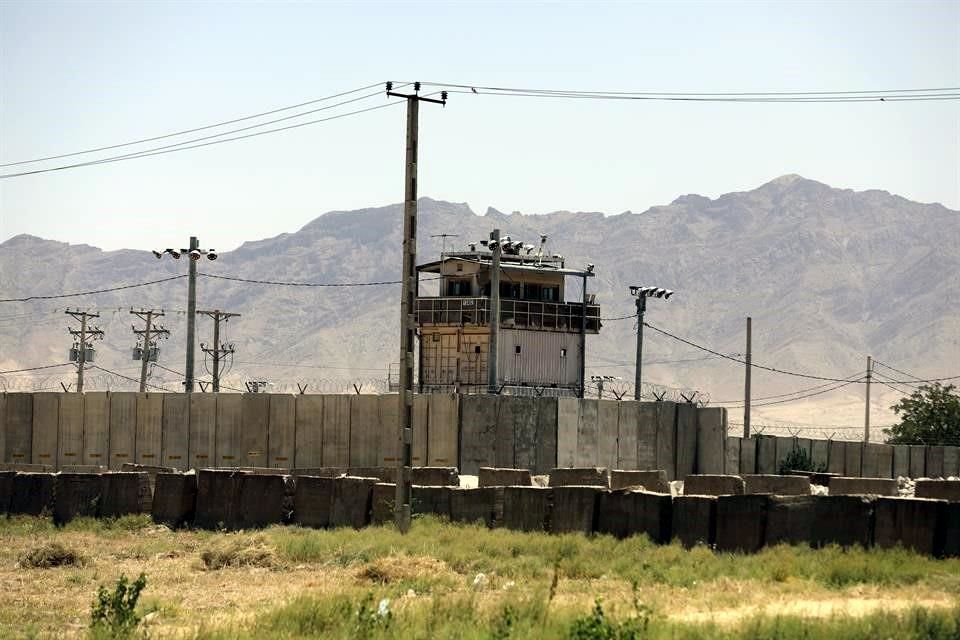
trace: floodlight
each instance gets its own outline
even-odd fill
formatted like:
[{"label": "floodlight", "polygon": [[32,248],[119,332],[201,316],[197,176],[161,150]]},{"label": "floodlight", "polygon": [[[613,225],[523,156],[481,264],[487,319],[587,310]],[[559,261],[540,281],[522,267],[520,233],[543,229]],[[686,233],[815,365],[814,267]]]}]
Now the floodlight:
[{"label": "floodlight", "polygon": [[192,249],[189,251],[189,255],[190,259],[196,261],[200,259],[201,255],[200,251],[197,249]]},{"label": "floodlight", "polygon": [[174,249],[169,248],[165,250],[165,252],[170,254],[174,259],[180,259],[181,256],[181,252],[175,249]]},{"label": "floodlight", "polygon": [[207,254],[207,258],[212,261],[216,260],[218,256],[216,252],[212,249],[209,249]]},{"label": "floodlight", "polygon": [[152,250],[153,255],[158,259],[160,259],[162,256],[162,252],[156,251],[157,250]]},{"label": "floodlight", "polygon": [[595,265],[591,263],[589,263],[586,268],[587,273],[593,273]]}]

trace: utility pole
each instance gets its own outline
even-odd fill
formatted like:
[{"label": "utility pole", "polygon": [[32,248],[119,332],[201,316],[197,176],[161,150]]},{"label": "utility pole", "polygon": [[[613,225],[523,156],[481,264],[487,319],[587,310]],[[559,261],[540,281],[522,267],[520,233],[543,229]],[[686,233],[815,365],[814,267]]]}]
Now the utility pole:
[{"label": "utility pole", "polygon": [[386,82],[386,96],[407,99],[406,159],[402,257],[402,285],[400,311],[400,347],[398,445],[395,509],[395,524],[401,532],[406,533],[410,526],[410,479],[412,463],[412,434],[413,380],[415,329],[414,315],[418,276],[416,270],[418,128],[419,105],[420,101],[446,105],[447,93],[442,91],[440,100],[419,95],[420,83],[415,81],[413,94],[393,93],[393,82]]},{"label": "utility pole", "polygon": [[744,409],[744,438],[750,438],[751,422],[751,399],[752,349],[752,318],[747,316],[746,323],[746,347],[745,370]]},{"label": "utility pole", "polygon": [[155,338],[162,337],[169,337],[170,332],[161,326],[153,327],[153,318],[165,316],[163,311],[141,309],[137,311],[131,309],[130,314],[135,315],[145,321],[145,329],[139,331],[134,325],[132,329],[134,334],[143,341],[140,353],[141,365],[140,383],[139,392],[145,392],[148,366],[150,361],[155,361],[154,353],[155,343]]},{"label": "utility pole", "polygon": [[75,339],[70,360],[77,362],[77,393],[83,393],[84,373],[86,363],[93,360],[93,349],[88,340],[103,339],[104,332],[97,327],[88,329],[88,318],[99,318],[99,314],[79,311],[72,311],[68,309],[64,312],[81,323],[80,330],[68,328],[68,332]]},{"label": "utility pole", "polygon": [[490,235],[488,244],[492,252],[490,307],[488,320],[489,326],[488,363],[488,393],[493,394],[498,393],[498,350],[499,324],[501,303],[500,288],[501,271],[500,267],[502,250],[500,243],[500,229],[494,229]]},{"label": "utility pole", "polygon": [[637,320],[637,334],[634,391],[634,400],[640,400],[641,394],[642,372],[642,356],[644,316],[646,309],[646,298],[652,297],[668,299],[673,295],[674,291],[662,288],[637,286],[629,286],[629,292],[636,298]]},{"label": "utility pole", "polygon": [[867,355],[866,383],[865,386],[865,407],[864,430],[864,441],[865,443],[870,441],[870,389],[872,377],[872,357]]},{"label": "utility pole", "polygon": [[579,398],[585,398],[585,368],[586,346],[587,299],[587,276],[585,272],[582,277],[582,289],[581,322],[579,348],[580,360],[579,383],[580,381]]},{"label": "utility pole", "polygon": [[213,344],[212,348],[207,348],[201,343],[201,349],[206,353],[212,355],[213,361],[213,370],[212,374],[213,386],[213,392],[219,392],[220,363],[221,355],[233,354],[235,351],[233,345],[220,344],[220,325],[221,321],[226,322],[233,317],[240,317],[241,314],[224,312],[217,310],[199,310],[195,313],[210,316],[214,321],[214,325]]}]

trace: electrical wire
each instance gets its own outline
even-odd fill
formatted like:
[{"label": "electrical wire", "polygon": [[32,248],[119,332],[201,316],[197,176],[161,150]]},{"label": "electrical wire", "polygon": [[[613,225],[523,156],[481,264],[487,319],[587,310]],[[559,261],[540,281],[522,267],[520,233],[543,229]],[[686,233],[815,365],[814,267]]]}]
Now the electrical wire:
[{"label": "electrical wire", "polygon": [[[357,93],[381,85],[381,81],[366,86],[312,100],[259,113],[241,117],[216,123],[142,139],[116,144],[87,149],[79,151],[32,159],[0,164],[0,167],[15,166],[81,155],[130,146],[188,134],[211,129],[278,113]],[[297,117],[313,112],[309,111],[292,117]],[[256,126],[263,126],[271,122],[267,122]]]},{"label": "electrical wire", "polygon": [[[763,397],[751,398],[751,402],[775,399],[802,394],[829,386],[833,386],[834,382],[829,382],[786,393],[772,395]],[[717,401],[713,402],[714,405],[744,405],[743,399]],[[858,372],[846,378],[849,381],[854,382],[858,379],[864,378],[864,374]]]},{"label": "electrical wire", "polygon": [[156,280],[96,290],[64,294],[46,295],[36,295],[23,298],[18,298],[0,299],[0,303],[21,302],[26,302],[36,300],[45,300],[66,298],[97,294],[147,286],[171,281],[187,277],[187,274],[182,274]]},{"label": "electrical wire", "polygon": [[210,278],[254,284],[287,286],[300,287],[327,287],[331,288],[346,287],[376,286],[401,284],[402,280],[363,282],[337,283],[315,283],[275,281],[250,279],[233,276],[218,275],[203,273],[199,273],[196,275]]},{"label": "electrical wire", "polygon": [[0,371],[0,375],[7,374],[26,372],[35,371],[66,366],[70,366],[74,363],[67,362],[67,363],[54,364],[27,368],[14,370]]},{"label": "electrical wire", "polygon": [[[97,365],[92,365],[90,369],[97,369],[118,377],[125,379],[129,381],[135,382],[139,384],[140,380],[112,371]],[[156,385],[149,383],[145,383],[145,386],[151,387],[157,389],[167,392],[171,392],[170,390],[164,387]]]},{"label": "electrical wire", "polygon": [[[755,403],[751,400],[751,408],[756,408],[789,403],[832,392],[856,383],[860,383],[864,381],[865,377],[832,386],[823,390],[795,397],[767,402],[759,402]],[[736,406],[730,406],[726,408],[739,408],[745,405],[741,403],[740,407]]]},{"label": "electrical wire", "polygon": [[944,93],[913,95],[883,96],[791,97],[699,97],[664,96],[613,95],[566,93],[558,92],[523,92],[501,91],[483,93],[461,90],[450,90],[450,93],[469,95],[484,95],[488,96],[577,99],[584,100],[617,100],[621,101],[682,102],[739,103],[804,103],[808,104],[845,103],[937,101],[960,100],[960,94]]}]

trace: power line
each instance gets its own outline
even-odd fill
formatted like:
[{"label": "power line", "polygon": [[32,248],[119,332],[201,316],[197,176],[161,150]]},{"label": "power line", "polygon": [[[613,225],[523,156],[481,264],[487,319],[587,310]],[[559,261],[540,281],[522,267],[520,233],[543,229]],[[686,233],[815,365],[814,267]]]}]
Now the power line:
[{"label": "power line", "polygon": [[[781,400],[777,400],[769,402],[751,402],[751,407],[761,407],[788,403],[809,398],[831,392],[848,386],[852,384],[864,382],[865,376],[861,378],[844,383],[834,385],[825,389],[807,394]],[[738,408],[735,406],[731,406],[727,408]]]},{"label": "power line", "polygon": [[83,296],[110,292],[152,285],[171,281],[187,277],[185,273],[161,279],[139,283],[124,285],[103,289],[72,293],[49,295],[37,295],[20,298],[0,299],[0,303],[21,302],[26,302],[36,300],[45,300],[66,298]]},{"label": "power line", "polygon": [[[586,100],[602,100],[666,102],[753,103],[788,103],[803,104],[890,102],[939,101],[960,100],[960,94],[946,93],[911,95],[882,96],[878,95],[868,96],[805,97],[710,97],[652,96],[588,94],[553,92],[523,92],[498,91],[479,94],[488,96],[577,99]],[[450,93],[478,95],[478,92],[462,90],[451,90]]]},{"label": "power line", "polygon": [[[0,167],[14,166],[86,154],[140,144],[178,136],[228,125],[294,109],[360,92],[381,85],[381,81],[366,86],[312,100],[259,113],[211,124],[193,128],[127,142],[92,148],[74,152],[1,164]],[[297,117],[314,112],[309,111],[289,117]],[[271,122],[267,122],[255,126],[263,126]],[[226,132],[219,135],[225,135],[232,132]]]},{"label": "power line", "polygon": [[327,287],[331,288],[344,287],[379,286],[400,284],[401,280],[384,281],[362,282],[332,283],[317,283],[295,282],[275,281],[250,279],[233,276],[218,275],[203,273],[198,273],[197,275],[209,278],[255,284],[287,286],[302,287]]},{"label": "power line", "polygon": [[41,370],[60,367],[66,366],[70,366],[74,363],[67,362],[67,363],[54,364],[27,368],[14,370],[0,371],[0,375],[4,374],[8,374]]},{"label": "power line", "polygon": [[[140,380],[109,370],[98,365],[91,365],[91,368],[100,370],[110,374],[139,384]],[[156,385],[150,383],[146,383],[146,387],[147,386],[167,392],[171,392],[170,390],[164,387]]]},{"label": "power line", "polygon": [[[829,382],[790,392],[757,398],[753,398],[754,401],[760,401],[769,400],[793,396],[821,389],[828,386],[832,386],[835,382]],[[710,403],[716,405],[743,405],[743,398],[735,400],[717,401]],[[846,381],[855,382],[865,377],[862,374],[858,373],[847,377]]]}]

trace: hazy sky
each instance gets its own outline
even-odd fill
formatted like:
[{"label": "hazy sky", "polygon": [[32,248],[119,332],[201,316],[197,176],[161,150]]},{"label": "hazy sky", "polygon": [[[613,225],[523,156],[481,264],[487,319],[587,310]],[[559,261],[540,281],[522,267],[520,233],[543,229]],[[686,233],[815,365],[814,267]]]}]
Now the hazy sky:
[{"label": "hazy sky", "polygon": [[[119,143],[280,107],[389,79],[571,89],[696,91],[863,90],[960,86],[960,2],[592,3],[587,4],[481,3],[59,3],[0,1],[0,163]],[[960,208],[960,104],[953,102],[837,104],[707,104],[612,102],[453,95],[446,109],[424,104],[421,110],[420,194],[469,204],[480,214],[488,207],[535,214],[556,210],[641,211],[689,192],[711,196],[748,189],[786,173],[798,173],[839,187],[884,189],[912,199]],[[109,248],[147,248],[182,244],[192,233],[205,245],[227,250],[244,241],[296,230],[324,211],[381,205],[402,200],[405,115],[399,106],[260,138],[175,154],[0,181],[0,241],[21,233]],[[356,106],[381,104],[379,96]]]}]

